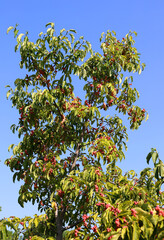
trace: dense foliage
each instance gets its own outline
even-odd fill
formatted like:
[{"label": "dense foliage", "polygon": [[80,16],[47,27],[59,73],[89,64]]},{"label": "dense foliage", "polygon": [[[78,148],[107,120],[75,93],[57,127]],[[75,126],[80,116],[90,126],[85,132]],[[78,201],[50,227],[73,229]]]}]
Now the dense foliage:
[{"label": "dense foliage", "polygon": [[[25,202],[30,201],[34,204],[38,204],[38,209],[45,214],[32,218],[26,217],[22,219],[12,217],[2,220],[3,224],[10,224],[15,230],[15,239],[22,235],[24,239],[83,239],[87,240],[96,239],[127,239],[131,240],[143,239],[151,240],[164,238],[164,216],[163,203],[164,195],[161,191],[161,187],[164,177],[164,166],[155,148],[147,155],[147,163],[152,158],[154,165],[154,169],[146,168],[141,172],[138,178],[133,170],[122,175],[122,170],[115,164],[123,159],[126,148],[127,134],[126,128],[123,124],[120,113],[124,114],[129,120],[131,129],[138,129],[144,119],[148,118],[145,110],[134,104],[139,96],[138,91],[133,86],[133,77],[131,73],[141,73],[145,65],[140,63],[140,55],[134,45],[133,33],[129,33],[121,41],[117,40],[115,32],[109,32],[101,34],[100,43],[101,53],[93,51],[90,43],[82,37],[75,41],[75,30],[61,30],[59,35],[56,34],[53,23],[48,23],[47,33],[41,33],[35,43],[29,40],[28,33],[19,35],[17,27],[10,27],[8,31],[12,29],[17,40],[15,51],[19,51],[21,56],[20,67],[27,69],[27,75],[22,79],[15,79],[15,90],[10,87],[7,95],[11,100],[13,106],[19,111],[20,117],[18,123],[11,126],[13,132],[18,131],[20,142],[16,147],[13,143],[9,148],[13,149],[13,156],[5,161],[13,173],[13,181],[23,181],[19,193],[18,203],[23,207]],[[81,89],[81,97],[76,96],[77,89]]]}]

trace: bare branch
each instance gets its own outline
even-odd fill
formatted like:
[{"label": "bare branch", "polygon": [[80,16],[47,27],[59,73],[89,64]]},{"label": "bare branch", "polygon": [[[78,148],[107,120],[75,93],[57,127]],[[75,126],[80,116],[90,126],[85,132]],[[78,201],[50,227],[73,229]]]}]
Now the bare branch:
[{"label": "bare branch", "polygon": [[67,226],[68,227],[63,228],[63,231],[67,230],[76,226],[84,220],[82,219],[81,219],[76,222],[72,224]]},{"label": "bare branch", "polygon": [[80,148],[80,143],[78,143],[77,148],[75,152],[75,156],[74,161],[72,165],[71,170],[75,167],[77,159],[78,159]]}]

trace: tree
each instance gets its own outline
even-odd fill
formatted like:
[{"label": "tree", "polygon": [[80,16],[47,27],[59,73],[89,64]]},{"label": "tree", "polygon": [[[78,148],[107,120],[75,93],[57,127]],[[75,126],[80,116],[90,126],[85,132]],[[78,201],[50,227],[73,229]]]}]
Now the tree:
[{"label": "tree", "polygon": [[[23,220],[17,218],[17,222],[23,226],[24,239],[54,239],[58,240],[67,239],[147,239],[164,239],[163,221],[164,217],[163,204],[163,194],[160,189],[164,179],[164,167],[155,149],[148,155],[147,162],[153,159],[155,166],[154,171],[149,168],[143,170],[139,178],[136,178],[135,172],[131,171],[123,175],[121,170],[115,163],[125,158],[124,151],[127,147],[126,142],[128,138],[126,129],[120,117],[121,113],[129,117],[130,129],[138,129],[144,119],[148,116],[145,110],[134,104],[139,96],[138,91],[132,87],[133,79],[132,73],[141,73],[145,66],[140,61],[140,55],[134,46],[133,32],[128,33],[121,41],[117,40],[115,32],[102,33],[100,40],[102,53],[94,52],[89,42],[82,37],[75,41],[75,30],[61,30],[59,35],[56,35],[53,23],[47,23],[47,33],[40,33],[35,43],[29,40],[28,34],[19,34],[17,27],[10,27],[7,31],[14,30],[14,35],[17,40],[15,51],[19,51],[21,56],[20,68],[27,68],[27,75],[22,79],[15,79],[15,90],[10,87],[7,96],[11,99],[13,107],[19,110],[20,117],[18,123],[11,126],[12,132],[18,131],[18,135],[21,140],[17,146],[11,145],[8,150],[13,149],[13,156],[5,161],[13,173],[13,181],[17,180],[23,182],[19,192],[18,202],[23,208],[26,201],[39,204],[37,209],[46,213],[31,219],[26,216]],[[84,89],[81,97],[76,96],[76,89],[79,85]]]},{"label": "tree", "polygon": [[[9,220],[4,219],[0,220],[0,239],[7,240],[11,240],[18,239],[18,238],[17,238],[15,238],[19,236],[19,232],[17,235],[16,231],[14,234],[13,232],[9,230],[9,228],[14,229],[15,229],[15,227],[11,222],[10,220]],[[0,210],[1,212],[1,208],[0,206]],[[19,238],[19,239],[22,240],[21,239],[21,238]]]}]

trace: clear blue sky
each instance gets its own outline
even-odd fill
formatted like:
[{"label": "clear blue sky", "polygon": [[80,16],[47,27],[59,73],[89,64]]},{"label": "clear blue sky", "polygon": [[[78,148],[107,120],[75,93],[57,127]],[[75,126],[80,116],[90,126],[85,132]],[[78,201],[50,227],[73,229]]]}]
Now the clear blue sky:
[{"label": "clear blue sky", "polygon": [[45,24],[49,22],[55,22],[56,30],[58,31],[63,28],[69,29],[72,28],[77,30],[79,36],[82,35],[91,43],[94,50],[99,51],[99,42],[100,34],[108,30],[115,30],[119,39],[131,30],[138,32],[136,40],[136,47],[141,54],[141,60],[146,63],[145,71],[139,76],[135,76],[135,87],[140,91],[140,100],[136,103],[146,109],[149,113],[149,120],[142,125],[138,131],[129,131],[128,151],[126,153],[126,159],[120,164],[124,171],[133,169],[138,173],[147,166],[145,158],[152,146],[158,149],[161,159],[164,160],[164,109],[163,105],[164,89],[164,77],[163,73],[164,65],[164,49],[163,45],[164,37],[164,0],[139,0],[135,1],[121,0],[114,1],[106,0],[82,0],[84,1],[66,0],[59,1],[53,0],[30,0],[26,1],[18,0],[1,1],[0,12],[0,45],[1,61],[0,66],[1,70],[0,75],[0,107],[1,111],[0,120],[0,157],[1,161],[0,166],[0,206],[2,206],[2,212],[0,212],[0,218],[14,215],[21,217],[26,215],[31,216],[36,213],[37,207],[30,204],[26,204],[24,209],[20,207],[17,201],[19,187],[18,183],[12,183],[12,175],[9,169],[3,164],[4,160],[10,156],[7,149],[11,143],[18,143],[17,135],[13,135],[10,129],[10,125],[17,122],[18,115],[14,108],[12,110],[10,101],[6,101],[6,92],[5,85],[9,84],[13,85],[14,79],[25,76],[25,71],[19,70],[19,54],[14,52],[15,41],[12,34],[7,35],[6,31],[9,26],[19,23],[20,32],[24,32],[29,31],[31,38],[36,38],[41,31],[45,31]]}]

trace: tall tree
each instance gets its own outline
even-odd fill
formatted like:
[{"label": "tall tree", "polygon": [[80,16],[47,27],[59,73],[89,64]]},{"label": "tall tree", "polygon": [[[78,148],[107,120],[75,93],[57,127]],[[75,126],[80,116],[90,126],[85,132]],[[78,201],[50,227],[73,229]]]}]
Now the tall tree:
[{"label": "tall tree", "polygon": [[[57,36],[53,23],[48,23],[46,33],[40,33],[35,43],[29,40],[28,34],[18,34],[18,28],[9,27],[8,32],[12,29],[17,40],[15,51],[19,51],[21,56],[20,68],[27,68],[27,74],[23,79],[19,78],[14,81],[15,89],[10,88],[6,96],[11,98],[13,106],[19,111],[20,117],[17,125],[13,124],[11,128],[13,132],[18,131],[18,135],[21,140],[17,147],[13,144],[9,147],[13,150],[13,156],[5,161],[13,173],[13,181],[17,180],[23,182],[19,192],[18,202],[23,207],[25,202],[31,201],[38,204],[38,210],[47,212],[42,219],[41,216],[38,221],[31,221],[28,226],[28,236],[37,235],[39,239],[51,237],[56,240],[73,239],[154,239],[155,234],[163,234],[162,226],[163,216],[162,204],[163,196],[156,192],[155,182],[161,183],[162,173],[156,179],[149,169],[143,171],[138,181],[135,177],[135,172],[130,172],[123,176],[121,170],[116,166],[116,162],[125,158],[124,151],[127,147],[127,130],[123,123],[119,113],[126,115],[130,123],[130,129],[137,129],[147,117],[146,110],[134,105],[139,95],[138,91],[132,86],[133,80],[132,73],[140,73],[146,65],[140,63],[140,55],[134,45],[133,33],[129,33],[119,41],[116,37],[115,32],[102,33],[100,40],[100,53],[92,50],[91,44],[82,37],[75,41],[75,30],[68,30],[62,29]],[[76,96],[76,88],[81,88],[81,97]],[[158,201],[160,206],[154,211]],[[155,217],[153,211],[157,213]],[[151,193],[154,197],[152,200]]]}]

